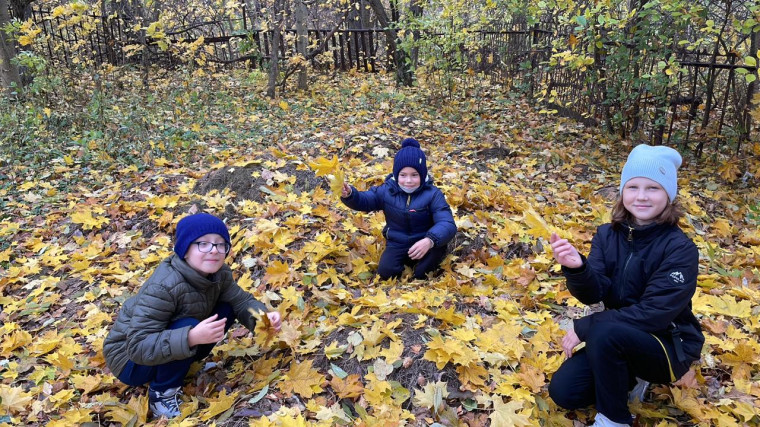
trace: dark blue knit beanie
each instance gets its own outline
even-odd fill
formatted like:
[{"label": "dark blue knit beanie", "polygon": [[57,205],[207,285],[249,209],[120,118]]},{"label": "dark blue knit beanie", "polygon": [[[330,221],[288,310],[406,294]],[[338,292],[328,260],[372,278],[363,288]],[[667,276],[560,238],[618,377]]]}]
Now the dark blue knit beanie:
[{"label": "dark blue knit beanie", "polygon": [[227,228],[222,220],[212,215],[204,213],[199,213],[184,217],[178,223],[176,229],[176,239],[174,251],[179,257],[184,259],[185,255],[191,244],[198,238],[207,234],[218,234],[231,246],[230,236]]},{"label": "dark blue knit beanie", "polygon": [[421,183],[425,183],[427,176],[427,172],[426,157],[423,151],[421,150],[419,142],[413,138],[407,138],[402,141],[401,148],[394,157],[393,171],[393,175],[396,180],[398,180],[398,176],[401,170],[406,167],[413,167],[420,175]]}]

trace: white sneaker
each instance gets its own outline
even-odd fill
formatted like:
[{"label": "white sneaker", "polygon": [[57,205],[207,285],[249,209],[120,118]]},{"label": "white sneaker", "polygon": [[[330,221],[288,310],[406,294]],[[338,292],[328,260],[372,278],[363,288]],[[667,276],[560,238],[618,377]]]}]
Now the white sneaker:
[{"label": "white sneaker", "polygon": [[181,387],[169,388],[163,392],[159,392],[149,388],[148,392],[149,400],[149,407],[155,418],[164,417],[171,419],[180,415],[179,402],[178,397],[181,393]]},{"label": "white sneaker", "polygon": [[609,419],[601,413],[597,413],[596,415],[594,424],[590,427],[630,427],[630,424],[625,424],[613,422],[613,421]]}]

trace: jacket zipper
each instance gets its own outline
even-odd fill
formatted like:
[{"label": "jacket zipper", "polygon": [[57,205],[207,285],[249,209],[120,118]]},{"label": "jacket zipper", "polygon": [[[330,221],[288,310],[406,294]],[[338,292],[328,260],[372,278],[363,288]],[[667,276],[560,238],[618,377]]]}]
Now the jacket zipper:
[{"label": "jacket zipper", "polygon": [[[627,239],[629,243],[629,253],[626,259],[623,272],[621,285],[626,283],[627,271],[628,266],[634,252],[633,237],[633,233],[634,229],[628,225],[629,230]],[[622,302],[622,288],[619,297],[619,302]]]},{"label": "jacket zipper", "polygon": [[411,198],[411,194],[410,193],[407,197],[406,208],[406,212],[405,212],[407,223],[407,233],[411,233],[411,215],[408,210],[408,209],[410,205]]}]

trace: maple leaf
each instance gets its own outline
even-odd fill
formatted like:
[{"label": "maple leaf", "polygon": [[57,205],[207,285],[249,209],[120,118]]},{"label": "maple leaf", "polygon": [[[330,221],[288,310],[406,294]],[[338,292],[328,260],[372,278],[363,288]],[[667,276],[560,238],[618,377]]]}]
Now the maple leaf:
[{"label": "maple leaf", "polygon": [[24,392],[22,388],[9,386],[4,384],[0,384],[0,406],[12,413],[25,412],[27,403],[28,404],[34,399],[31,393]]},{"label": "maple leaf", "polygon": [[326,378],[317,370],[312,368],[313,360],[309,359],[299,363],[292,363],[289,371],[284,376],[283,380],[280,384],[280,390],[286,393],[295,393],[306,398],[310,398],[316,393],[322,392],[321,384]]},{"label": "maple leaf", "polygon": [[487,371],[484,367],[477,364],[471,364],[466,366],[457,366],[456,370],[459,375],[460,381],[465,388],[473,391],[478,387],[484,387],[489,376]]},{"label": "maple leaf", "polygon": [[449,395],[446,382],[439,381],[434,383],[431,382],[425,385],[422,390],[415,390],[414,400],[414,404],[425,408],[432,409],[434,413],[438,413],[444,404],[444,401]]},{"label": "maple leaf", "polygon": [[342,170],[338,169],[331,175],[330,182],[330,188],[333,194],[340,197],[344,184],[345,180],[345,176]]},{"label": "maple leaf", "polygon": [[82,224],[84,230],[90,230],[96,228],[100,228],[101,226],[109,223],[109,219],[107,217],[99,216],[94,216],[94,214],[102,213],[105,211],[101,208],[97,208],[93,207],[91,208],[83,208],[73,213],[71,217],[72,222]]},{"label": "maple leaf", "polygon": [[276,337],[278,332],[272,325],[271,321],[267,315],[260,311],[256,311],[249,307],[249,312],[256,320],[254,335],[255,340],[258,345],[263,348],[269,348]]},{"label": "maple leaf", "polygon": [[355,399],[361,396],[364,391],[364,386],[361,381],[361,377],[357,374],[350,374],[345,379],[341,379],[336,376],[334,376],[330,382],[333,390],[338,396],[340,398]]},{"label": "maple leaf", "polygon": [[493,401],[494,410],[489,417],[492,427],[503,427],[524,426],[528,426],[532,425],[528,417],[516,412],[523,408],[523,403],[518,401],[511,401],[505,404],[501,398],[502,397],[495,397]]},{"label": "maple leaf", "polygon": [[287,263],[279,261],[274,261],[271,266],[266,268],[266,273],[264,277],[264,280],[274,287],[280,287],[290,282],[292,278],[290,267]]},{"label": "maple leaf", "polygon": [[199,418],[203,421],[207,421],[224,412],[232,407],[237,399],[238,393],[234,393],[227,395],[226,389],[223,389],[216,399],[208,399],[209,407],[203,411],[201,413]]},{"label": "maple leaf", "polygon": [[319,157],[314,161],[309,163],[309,166],[316,171],[316,176],[325,176],[330,174],[334,172],[338,167],[339,161],[338,157],[334,155],[331,160],[324,157]]}]

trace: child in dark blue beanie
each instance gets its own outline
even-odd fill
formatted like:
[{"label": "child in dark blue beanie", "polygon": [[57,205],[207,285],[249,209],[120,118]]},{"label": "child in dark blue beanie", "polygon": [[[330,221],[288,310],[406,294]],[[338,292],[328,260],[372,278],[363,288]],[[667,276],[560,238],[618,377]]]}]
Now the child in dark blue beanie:
[{"label": "child in dark blue beanie", "polygon": [[382,233],[386,240],[386,246],[378,265],[378,274],[383,279],[400,276],[406,265],[413,265],[415,278],[422,279],[430,272],[437,268],[445,257],[448,242],[453,238],[456,232],[456,226],[451,209],[441,191],[435,186],[427,170],[426,157],[418,141],[412,138],[407,138],[402,141],[402,146],[394,158],[393,170],[382,185],[373,187],[366,191],[359,191],[345,182],[340,200],[351,209],[367,212],[382,210],[387,221]]},{"label": "child in dark blue beanie", "polygon": [[[231,249],[230,235],[223,221],[211,214],[199,213],[182,218],[177,225],[174,254],[164,260],[142,286],[137,294],[125,302],[104,343],[103,352],[108,368],[123,383],[133,386],[148,384],[149,405],[154,417],[173,418],[180,415],[178,395],[191,364],[208,356],[216,343],[221,340],[237,318],[253,333],[256,321],[251,312],[266,312],[267,307],[237,285],[225,260]],[[274,312],[265,313],[274,329],[280,329],[280,313]]]}]

